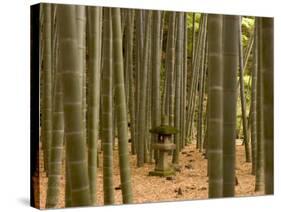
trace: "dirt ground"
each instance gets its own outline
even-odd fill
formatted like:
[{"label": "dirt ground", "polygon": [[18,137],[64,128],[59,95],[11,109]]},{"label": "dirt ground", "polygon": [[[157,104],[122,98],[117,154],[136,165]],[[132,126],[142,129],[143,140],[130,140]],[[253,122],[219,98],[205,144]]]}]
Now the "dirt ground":
[{"label": "dirt ground", "polygon": [[[143,203],[165,201],[190,200],[201,199],[208,199],[208,193],[207,161],[201,153],[196,148],[195,144],[190,144],[183,149],[180,155],[180,163],[181,169],[172,180],[168,180],[164,177],[148,176],[148,173],[154,169],[154,164],[146,164],[140,168],[136,168],[136,156],[130,154],[131,173],[132,181],[133,197],[134,203]],[[262,193],[254,192],[255,178],[251,173],[251,163],[245,163],[244,145],[238,144],[236,146],[236,176],[238,180],[238,184],[235,188],[236,196],[251,196],[262,195]],[[117,150],[114,150],[114,172],[113,171],[115,194],[115,204],[122,204],[122,196],[120,186],[118,154]],[[46,198],[47,179],[43,169],[43,157],[40,151],[40,202],[40,207],[44,209]],[[102,155],[100,155],[100,167],[98,168],[97,191],[97,205],[103,205],[103,189],[102,180],[103,176],[102,171]],[[64,207],[64,187],[65,183],[63,175],[61,181],[59,202],[58,207],[60,208]]]}]

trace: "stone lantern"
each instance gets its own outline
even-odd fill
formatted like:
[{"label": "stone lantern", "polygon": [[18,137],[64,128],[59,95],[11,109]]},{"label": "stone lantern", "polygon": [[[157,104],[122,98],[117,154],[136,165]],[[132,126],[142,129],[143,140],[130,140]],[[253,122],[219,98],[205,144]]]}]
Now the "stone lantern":
[{"label": "stone lantern", "polygon": [[168,125],[168,116],[164,116],[162,119],[162,123],[161,125],[150,130],[151,133],[157,134],[158,138],[156,143],[152,147],[157,151],[158,149],[158,159],[156,163],[154,171],[149,172],[149,175],[154,176],[170,176],[175,174],[175,170],[174,169],[171,165],[168,160],[168,155],[174,148],[175,150],[175,144],[172,143],[172,138],[171,140],[172,135],[177,133],[178,131],[177,129]]}]

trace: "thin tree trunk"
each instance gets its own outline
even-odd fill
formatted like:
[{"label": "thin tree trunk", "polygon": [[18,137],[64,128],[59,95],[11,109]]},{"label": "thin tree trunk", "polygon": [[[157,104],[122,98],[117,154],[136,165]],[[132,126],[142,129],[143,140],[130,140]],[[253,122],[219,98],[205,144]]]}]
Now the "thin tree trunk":
[{"label": "thin tree trunk", "polygon": [[134,10],[130,10],[128,16],[128,22],[127,33],[126,31],[128,38],[128,56],[129,86],[129,101],[130,123],[131,143],[131,150],[132,154],[135,154],[136,137],[135,134],[136,127],[135,112],[135,89],[134,76],[134,72],[133,55],[133,51],[134,31],[134,19],[135,15]]},{"label": "thin tree trunk", "polygon": [[[195,122],[194,116],[196,105],[198,102],[196,101],[197,97],[199,79],[200,76],[204,66],[204,53],[206,37],[207,16],[208,15],[203,15],[202,28],[201,35],[199,38],[199,49],[197,53],[200,54],[197,56],[197,60],[195,60],[194,68],[197,69],[193,72],[195,73],[194,80],[194,82],[192,90],[193,90],[192,95],[191,105],[190,112],[190,119],[189,132],[189,136],[190,134],[192,139],[193,128],[194,120]],[[197,149],[198,147],[198,142],[197,144]]]},{"label": "thin tree trunk", "polygon": [[198,64],[200,60],[199,56],[202,56],[200,55],[201,51],[201,47],[203,39],[204,25],[203,16],[201,16],[199,27],[199,33],[196,45],[196,51],[194,54],[194,56],[192,68],[192,72],[191,85],[189,90],[188,99],[187,118],[187,134],[186,136],[188,141],[190,141],[191,129],[192,128],[193,116],[194,100],[195,102],[194,97],[196,97],[195,93],[197,88],[196,86],[197,84],[198,75],[199,67],[198,69]]},{"label": "thin tree trunk", "polygon": [[143,166],[144,162],[144,155],[146,139],[146,126],[145,128],[146,122],[146,102],[147,96],[146,98],[147,90],[147,83],[148,63],[148,48],[150,32],[150,28],[151,12],[147,10],[146,14],[145,33],[145,39],[143,53],[142,65],[141,67],[142,71],[140,85],[140,95],[138,120],[139,122],[138,146],[137,157],[137,166],[139,167]]},{"label": "thin tree trunk", "polygon": [[183,83],[182,90],[183,88],[182,101],[182,106],[181,123],[181,127],[182,139],[181,144],[182,142],[182,147],[183,149],[186,143],[185,141],[186,139],[186,110],[187,86],[187,82],[188,64],[188,32],[187,21],[188,23],[187,17],[188,17],[187,13],[184,13],[184,31],[183,54]]},{"label": "thin tree trunk", "polygon": [[255,19],[255,24],[254,41],[253,58],[252,75],[252,79],[251,98],[251,106],[252,110],[251,115],[251,140],[252,158],[252,174],[255,175],[256,171],[256,156],[257,136],[257,80],[258,62],[257,39],[257,22]]},{"label": "thin tree trunk", "polygon": [[124,85],[124,74],[122,50],[121,20],[120,13],[120,9],[118,8],[111,9],[112,13],[113,40],[113,46],[114,68],[114,81],[116,92],[116,103],[117,115],[118,135],[119,157],[120,168],[121,182],[122,193],[123,203],[132,203],[132,193],[131,180],[129,159],[128,148],[127,143],[128,145],[128,130],[126,104],[125,90]]},{"label": "thin tree trunk", "polygon": [[261,37],[261,33],[260,18],[256,18],[257,35],[258,39],[257,40],[258,56],[258,60],[257,81],[257,144],[256,149],[257,147],[256,160],[256,174],[255,191],[263,191],[264,189],[264,133],[263,122],[264,118],[263,111],[263,107],[262,102],[263,104],[262,83],[261,62],[261,54],[262,48]]},{"label": "thin tree trunk", "polygon": [[[180,131],[180,98],[181,84],[182,72],[182,68],[183,42],[183,38],[184,34],[183,27],[183,22],[184,14],[180,12],[178,13],[177,14],[177,30],[176,47],[176,51],[175,72],[175,83],[176,81],[175,88],[175,109],[174,107],[175,120],[174,124],[175,128],[179,129]],[[174,151],[173,152],[173,156],[172,160],[173,164],[178,165],[179,161],[180,142],[181,140],[181,132],[175,135],[175,141],[176,147]]]},{"label": "thin tree trunk", "polygon": [[143,11],[141,10],[136,10],[136,40],[135,38],[136,44],[136,64],[135,83],[136,87],[135,92],[135,119],[136,117],[135,126],[135,149],[137,153],[138,144],[139,140],[138,141],[139,129],[139,123],[138,119],[139,109],[140,89],[141,66],[142,62],[142,58],[143,40],[143,20],[142,15],[143,17]]},{"label": "thin tree trunk", "polygon": [[[202,57],[200,65],[199,82],[199,96],[198,107],[198,111],[197,130],[197,144],[200,152],[202,152],[203,148],[202,141],[202,116],[203,110],[204,92],[204,83],[205,65],[205,60],[206,54],[205,56],[206,50],[206,30],[204,30],[202,52]],[[205,27],[207,24],[207,20],[206,18]]]},{"label": "thin tree trunk", "polygon": [[193,13],[192,16],[192,55],[191,53],[192,57],[192,69],[194,68],[193,65],[194,67],[195,52],[196,35],[195,23],[197,21],[195,20],[196,18],[196,13]]},{"label": "thin tree trunk", "polygon": [[243,58],[243,54],[242,35],[242,31],[241,26],[242,28],[241,21],[242,17],[240,17],[239,20],[238,40],[239,42],[239,70],[240,88],[241,103],[243,122],[243,130],[245,147],[246,161],[247,162],[251,162],[250,150],[250,146],[248,141],[247,126],[246,107],[246,103],[244,89],[244,75],[243,70],[244,72]]},{"label": "thin tree trunk", "polygon": [[226,15],[224,16],[223,31],[223,58],[224,66],[223,89],[223,197],[233,197],[235,194],[235,152],[236,130],[236,108],[237,98],[236,81],[237,77],[238,57],[238,47],[237,42],[238,38],[239,16]]},{"label": "thin tree trunk", "polygon": [[168,89],[169,109],[169,124],[170,126],[174,126],[174,73],[175,53],[175,45],[174,41],[175,31],[175,21],[176,13],[174,12],[170,12],[169,15],[169,26],[168,30],[167,47],[167,55],[166,59],[167,59],[166,67],[168,74],[167,84]]},{"label": "thin tree trunk", "polygon": [[208,102],[209,100],[208,123],[208,160],[209,182],[209,198],[213,198],[222,197],[223,193],[223,144],[222,140],[223,136],[223,127],[222,123],[223,119],[223,92],[223,75],[222,40],[222,24],[223,22],[222,15],[218,15],[208,14],[208,46],[209,50],[208,59],[209,73],[208,77],[209,85]]}]

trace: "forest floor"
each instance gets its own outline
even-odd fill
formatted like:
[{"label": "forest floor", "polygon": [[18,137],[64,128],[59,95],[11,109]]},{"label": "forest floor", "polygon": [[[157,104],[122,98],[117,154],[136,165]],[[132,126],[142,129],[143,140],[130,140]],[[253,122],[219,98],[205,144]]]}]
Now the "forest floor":
[{"label": "forest floor", "polygon": [[[148,176],[148,173],[154,169],[154,164],[145,164],[142,168],[137,168],[136,163],[136,156],[130,154],[131,173],[132,181],[133,197],[134,203],[145,203],[165,201],[191,200],[202,199],[208,199],[208,193],[207,161],[201,153],[196,148],[195,144],[189,144],[184,148],[180,154],[179,164],[180,166],[180,172],[177,172],[173,179],[168,180],[164,177]],[[255,177],[251,173],[251,163],[246,163],[244,146],[238,140],[236,147],[236,176],[238,180],[238,185],[236,185],[235,190],[236,196],[252,196],[263,195],[263,193],[254,191],[255,183]],[[118,151],[114,149],[114,169],[113,176],[115,195],[115,204],[122,204],[122,196],[120,186],[119,164],[118,157]],[[43,158],[41,152],[40,157],[40,207],[44,209],[46,198],[47,179],[42,167],[43,165]],[[100,153],[100,167],[98,168],[97,191],[97,205],[103,205],[103,186],[102,181],[103,177],[102,170],[102,156]],[[64,207],[64,191],[65,181],[62,175],[61,182],[58,208]]]}]

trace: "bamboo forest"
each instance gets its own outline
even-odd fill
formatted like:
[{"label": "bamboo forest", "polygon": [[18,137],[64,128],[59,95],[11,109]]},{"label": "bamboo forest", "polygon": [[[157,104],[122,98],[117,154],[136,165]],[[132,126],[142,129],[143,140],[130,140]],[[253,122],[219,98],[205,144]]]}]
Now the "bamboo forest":
[{"label": "bamboo forest", "polygon": [[32,172],[32,184],[33,206],[40,208],[56,208],[124,204],[250,196],[269,195],[274,193],[274,152],[273,83],[274,43],[273,18],[174,11],[167,11],[42,3],[38,5],[38,36],[30,38],[39,40],[37,73],[39,81],[39,121],[35,168]]}]

